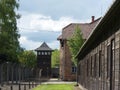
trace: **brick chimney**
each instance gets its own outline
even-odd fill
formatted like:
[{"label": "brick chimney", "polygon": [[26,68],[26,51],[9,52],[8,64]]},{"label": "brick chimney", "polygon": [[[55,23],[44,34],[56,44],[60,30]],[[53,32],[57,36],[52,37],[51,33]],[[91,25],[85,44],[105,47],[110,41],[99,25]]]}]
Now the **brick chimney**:
[{"label": "brick chimney", "polygon": [[91,22],[94,22],[95,18],[95,16],[92,16],[91,19],[92,19]]}]

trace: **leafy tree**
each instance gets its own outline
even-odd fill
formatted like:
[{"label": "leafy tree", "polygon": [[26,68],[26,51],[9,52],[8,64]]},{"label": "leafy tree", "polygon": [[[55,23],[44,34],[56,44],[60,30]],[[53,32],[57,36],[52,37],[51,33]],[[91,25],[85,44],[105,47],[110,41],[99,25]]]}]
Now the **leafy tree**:
[{"label": "leafy tree", "polygon": [[57,49],[55,49],[52,53],[52,68],[59,67],[60,57],[60,51]]},{"label": "leafy tree", "polygon": [[32,51],[23,51],[19,57],[19,62],[24,65],[28,67],[35,67],[37,62],[37,58],[36,54]]},{"label": "leafy tree", "polygon": [[77,67],[77,61],[75,57],[83,43],[84,43],[84,39],[82,37],[82,33],[78,25],[77,25],[75,29],[75,32],[74,32],[72,37],[68,40],[68,45],[72,55],[72,60]]},{"label": "leafy tree", "polygon": [[[17,62],[18,56],[18,55],[21,50],[18,39],[21,36],[18,33],[17,25],[17,21],[15,21],[19,18],[19,14],[18,16],[15,11],[18,9],[19,5],[17,1],[15,0],[0,0],[0,61],[3,62],[5,60],[10,61]],[[4,56],[4,58],[1,57]]]}]

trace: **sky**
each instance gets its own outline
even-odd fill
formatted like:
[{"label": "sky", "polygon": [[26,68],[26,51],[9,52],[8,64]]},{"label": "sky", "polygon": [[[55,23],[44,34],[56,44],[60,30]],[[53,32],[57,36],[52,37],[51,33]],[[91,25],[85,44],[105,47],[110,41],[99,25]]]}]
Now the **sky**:
[{"label": "sky", "polygon": [[107,11],[112,4],[113,2],[113,0],[19,0],[20,7],[19,8],[17,12],[18,13],[22,16],[21,17],[18,21],[17,19],[17,25],[19,29],[19,32],[21,36],[19,39],[20,43],[21,46],[27,50],[33,50],[40,46],[43,42],[46,42],[49,46],[50,48],[55,49],[59,49],[59,41],[57,41],[57,37],[61,34],[63,28],[69,24],[72,23],[83,23],[90,22],[91,20],[91,16],[95,16],[95,18],[100,18],[98,17],[104,16]]}]

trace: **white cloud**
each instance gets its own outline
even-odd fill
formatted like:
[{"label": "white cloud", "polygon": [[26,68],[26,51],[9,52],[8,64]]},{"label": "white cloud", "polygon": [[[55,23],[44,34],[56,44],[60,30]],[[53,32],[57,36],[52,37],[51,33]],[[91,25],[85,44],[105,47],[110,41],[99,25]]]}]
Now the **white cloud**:
[{"label": "white cloud", "polygon": [[[76,23],[80,21],[74,19],[71,17],[62,17],[57,20],[53,20],[50,16],[46,16],[41,14],[32,14],[25,12],[19,12],[23,15],[22,16],[20,20],[18,20],[18,26],[20,30],[21,36],[21,38],[19,39],[21,46],[28,50],[34,49],[40,46],[43,42],[42,42],[43,40],[40,41],[40,42],[33,40],[27,38],[30,38],[29,33],[32,32],[40,32],[40,30],[53,31],[61,31],[63,27],[64,28],[67,25],[71,23]],[[57,39],[55,38],[56,39],[50,42],[47,42],[48,45],[53,49],[59,48],[59,42],[55,40]],[[88,21],[87,19],[86,21]],[[25,35],[22,35],[23,34]]]},{"label": "white cloud", "polygon": [[53,41],[49,43],[47,43],[50,48],[55,49],[59,49],[59,42],[57,41]]},{"label": "white cloud", "polygon": [[[29,40],[27,37],[23,36],[21,37],[20,37],[19,41],[21,46],[25,48],[27,50],[33,50],[40,46],[43,42],[40,42]],[[50,48],[55,49],[57,48],[57,50],[59,46],[59,42],[57,41],[51,41],[53,42],[47,43]]]},{"label": "white cloud", "polygon": [[[37,32],[37,34],[39,30],[40,33],[40,30],[53,31],[60,31],[67,25],[71,23],[84,22],[90,22],[91,20],[90,16],[93,15],[97,16],[98,17],[102,15],[103,15],[106,10],[106,9],[112,0],[104,0],[98,1],[92,0],[94,1],[84,0],[79,0],[76,2],[67,0],[54,1],[50,1],[46,2],[45,0],[35,0],[37,1],[32,0],[29,3],[29,0],[21,0],[20,3],[20,10],[23,10],[18,12],[22,15],[21,19],[18,20],[18,26],[20,31],[21,37],[19,40],[21,45],[22,46],[27,49],[34,49],[38,47],[42,44],[42,42],[34,41],[36,39],[32,39],[33,37],[34,36],[29,34],[32,33],[30,34],[35,34],[31,32]],[[59,47],[59,42],[54,40],[52,42],[48,43],[49,46],[54,49]],[[44,37],[44,35],[36,34],[35,33],[36,37],[38,35],[37,40],[38,39],[43,39],[42,36]],[[56,17],[59,18],[55,20],[51,17]],[[73,17],[80,19],[81,20],[74,19]],[[68,15],[74,16],[72,17],[66,16]],[[53,13],[53,9],[54,11],[56,13]],[[88,6],[91,5],[92,5],[93,3],[93,6]],[[67,2],[69,1],[69,5]],[[81,2],[82,1],[82,3],[78,3]],[[97,8],[94,7],[98,6],[97,7]],[[30,7],[33,6],[35,7]],[[76,7],[71,7],[74,6]],[[45,14],[40,14],[43,13]],[[46,14],[48,15],[43,15]],[[49,15],[51,16],[46,16]],[[62,16],[64,17],[59,17]],[[63,3],[64,1],[64,5]],[[48,5],[49,3],[49,7]],[[40,9],[39,7],[40,5]],[[48,36],[47,38],[49,38]],[[86,7],[87,6],[89,7]],[[42,37],[39,37],[40,36]]]},{"label": "white cloud", "polygon": [[21,37],[20,37],[19,41],[21,46],[28,50],[32,50],[38,47],[39,47],[39,44],[40,46],[42,42],[37,42],[30,40],[27,39],[27,37],[23,36]]},{"label": "white cloud", "polygon": [[25,32],[26,31],[32,31],[32,32],[40,30],[55,31],[61,31],[63,27],[64,27],[69,24],[74,22],[75,23],[80,21],[74,19],[71,17],[61,17],[57,20],[53,20],[50,16],[46,16],[41,14],[32,14],[25,12],[19,12],[22,13],[22,16],[20,20],[18,20],[18,26],[20,29],[21,30]]}]

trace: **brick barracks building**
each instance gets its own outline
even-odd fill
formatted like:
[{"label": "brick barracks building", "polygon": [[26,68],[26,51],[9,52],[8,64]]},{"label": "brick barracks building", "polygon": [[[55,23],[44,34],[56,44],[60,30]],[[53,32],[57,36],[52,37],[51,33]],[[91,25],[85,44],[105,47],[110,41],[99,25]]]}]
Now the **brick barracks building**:
[{"label": "brick barracks building", "polygon": [[68,39],[72,37],[73,33],[74,32],[77,25],[79,26],[81,31],[83,35],[83,39],[84,39],[86,40],[89,35],[100,19],[101,18],[99,18],[95,20],[93,15],[92,18],[92,19],[90,23],[72,23],[68,25],[62,29],[62,35],[61,35],[56,39],[60,41],[60,79],[63,80],[67,80],[71,81],[72,80],[76,80],[76,68],[71,59],[72,59],[71,53],[70,52],[69,47],[67,43]]}]

